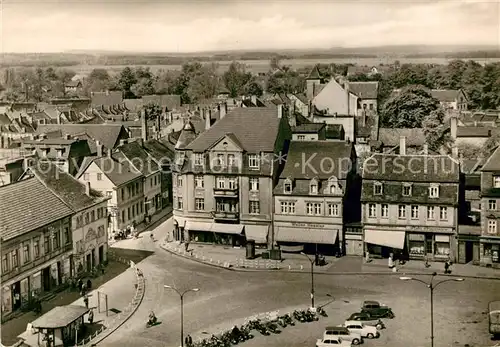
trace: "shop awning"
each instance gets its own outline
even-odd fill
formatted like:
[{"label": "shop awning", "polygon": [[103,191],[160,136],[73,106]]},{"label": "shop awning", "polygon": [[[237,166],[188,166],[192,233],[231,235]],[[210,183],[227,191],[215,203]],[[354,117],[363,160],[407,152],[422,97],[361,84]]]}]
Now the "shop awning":
[{"label": "shop awning", "polygon": [[313,229],[301,228],[281,227],[277,227],[275,238],[276,241],[280,242],[289,242],[319,244],[335,244],[338,236],[338,229]]},{"label": "shop awning", "polygon": [[229,234],[233,234],[237,235],[242,234],[244,225],[240,224],[231,224],[215,223],[210,224],[212,225],[211,232]]},{"label": "shop awning", "polygon": [[375,230],[365,230],[364,237],[364,242],[372,244],[382,246],[390,247],[396,249],[403,249],[405,241],[405,231],[397,231]]},{"label": "shop awning", "polygon": [[257,243],[267,243],[267,239],[269,228],[269,226],[265,225],[245,225],[245,235],[247,240],[253,240]]},{"label": "shop awning", "polygon": [[212,224],[214,223],[198,222],[194,222],[188,221],[186,224],[185,229],[189,230],[190,231],[203,231],[210,232],[212,227]]}]

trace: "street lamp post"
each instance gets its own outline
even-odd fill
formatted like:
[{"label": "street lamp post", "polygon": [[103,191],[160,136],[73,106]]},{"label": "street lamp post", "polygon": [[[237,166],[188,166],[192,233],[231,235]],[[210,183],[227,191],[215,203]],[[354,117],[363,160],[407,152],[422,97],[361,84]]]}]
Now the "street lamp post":
[{"label": "street lamp post", "polygon": [[179,295],[180,299],[180,304],[181,312],[180,319],[181,327],[180,329],[181,347],[184,347],[184,337],[183,316],[183,307],[184,295],[188,293],[189,292],[196,292],[200,290],[198,288],[194,288],[186,290],[182,292],[179,291],[179,290],[172,286],[166,285],[164,285],[164,288],[171,289],[173,290]]},{"label": "street lamp post", "polygon": [[443,280],[434,284],[433,280],[437,274],[435,271],[431,276],[431,280],[428,282],[418,279],[410,277],[400,277],[400,280],[407,281],[416,281],[422,283],[427,286],[430,290],[430,316],[431,314],[430,329],[431,347],[434,347],[434,312],[433,301],[434,289],[440,284],[453,281],[461,282],[465,280],[462,278],[455,278]]},{"label": "street lamp post", "polygon": [[311,290],[310,294],[311,298],[311,307],[313,308],[315,307],[314,302],[314,262],[315,260],[310,258],[308,255],[303,252],[299,253],[304,256],[310,261],[311,267]]}]

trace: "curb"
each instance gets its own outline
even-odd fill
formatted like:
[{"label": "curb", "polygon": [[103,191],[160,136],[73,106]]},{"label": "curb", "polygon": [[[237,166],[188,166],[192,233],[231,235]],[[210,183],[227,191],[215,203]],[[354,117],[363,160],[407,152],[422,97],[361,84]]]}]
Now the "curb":
[{"label": "curb", "polygon": [[[137,281],[136,285],[137,285],[136,291],[132,300],[128,307],[123,311],[125,312],[132,305],[133,305],[132,309],[128,312],[126,317],[115,325],[113,325],[114,321],[112,321],[111,327],[103,330],[97,335],[95,340],[91,340],[88,342],[77,346],[95,346],[101,342],[108,337],[125,323],[129,320],[136,311],[141,304],[145,294],[145,279],[143,274],[141,270],[135,267],[134,268],[135,273]],[[102,334],[102,336],[98,336]]]},{"label": "curb", "polygon": [[[183,255],[169,249],[162,244],[160,248],[172,254],[198,263],[231,271],[240,272],[275,272],[298,273],[305,274],[310,272],[307,270],[289,270],[283,271],[283,269],[256,269],[240,268],[228,267],[203,261],[198,258]],[[371,271],[353,272],[321,272],[315,271],[313,275],[324,275],[328,276],[339,275],[353,275],[357,276],[364,275],[399,276],[406,275],[421,276],[432,275],[428,272],[420,272],[412,270],[413,271],[389,272]],[[459,275],[455,274],[447,275],[437,273],[442,276],[457,278],[484,279],[482,280],[496,280],[500,281],[500,277],[465,275]]]}]

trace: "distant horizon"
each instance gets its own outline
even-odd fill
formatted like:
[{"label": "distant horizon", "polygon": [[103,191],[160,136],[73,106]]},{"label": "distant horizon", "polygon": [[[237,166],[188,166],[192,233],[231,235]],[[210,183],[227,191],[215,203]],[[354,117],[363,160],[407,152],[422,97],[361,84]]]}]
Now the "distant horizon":
[{"label": "distant horizon", "polygon": [[130,1],[116,0],[87,1],[83,0],[48,1],[4,0],[0,2],[0,53],[62,53],[70,51],[155,52],[186,54],[227,51],[328,50],[337,47],[352,49],[359,47],[377,47],[391,45],[483,45],[500,46],[500,2],[492,0],[410,0],[378,1],[354,0],[349,1],[329,0],[312,0],[305,3],[292,0],[270,0],[266,2],[254,2],[246,0],[134,0]]}]

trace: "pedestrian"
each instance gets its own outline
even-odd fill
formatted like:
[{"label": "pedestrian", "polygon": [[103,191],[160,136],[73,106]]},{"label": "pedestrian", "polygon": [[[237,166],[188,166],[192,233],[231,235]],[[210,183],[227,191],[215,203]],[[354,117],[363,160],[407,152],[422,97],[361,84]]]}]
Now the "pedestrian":
[{"label": "pedestrian", "polygon": [[85,283],[83,283],[81,287],[81,296],[85,296],[86,294],[87,288]]},{"label": "pedestrian", "polygon": [[393,254],[391,253],[388,259],[388,266],[391,270],[394,266],[393,257]]},{"label": "pedestrian", "polygon": [[92,287],[92,283],[90,279],[88,279],[86,285],[86,287],[89,291]]},{"label": "pedestrian", "polygon": [[88,316],[88,320],[90,324],[93,324],[94,315],[93,314],[93,310],[91,309]]},{"label": "pedestrian", "polygon": [[81,293],[82,291],[83,282],[81,278],[78,280],[78,289]]},{"label": "pedestrian", "polygon": [[90,307],[89,306],[89,300],[87,295],[86,294],[83,300],[86,308]]},{"label": "pedestrian", "polygon": [[368,249],[365,253],[365,259],[366,263],[369,263],[370,261],[370,255]]},{"label": "pedestrian", "polygon": [[445,266],[445,270],[444,273],[447,274],[451,274],[451,269],[450,271],[451,263],[448,259],[445,263],[444,268]]},{"label": "pedestrian", "polygon": [[185,251],[188,252],[189,246],[189,241],[186,241],[185,244]]}]

